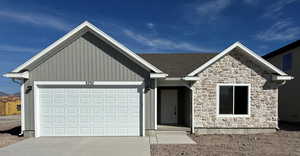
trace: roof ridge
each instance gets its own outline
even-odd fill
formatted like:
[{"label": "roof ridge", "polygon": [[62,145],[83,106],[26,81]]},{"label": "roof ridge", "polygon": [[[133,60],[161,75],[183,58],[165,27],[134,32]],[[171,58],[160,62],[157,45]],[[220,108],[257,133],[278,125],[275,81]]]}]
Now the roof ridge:
[{"label": "roof ridge", "polygon": [[146,54],[144,55],[151,54],[158,54],[162,55],[167,54],[217,54],[220,52],[185,52],[187,53],[183,52],[175,53],[174,52],[170,53],[166,52],[166,53],[161,52],[159,53],[135,53],[139,55],[144,54],[142,55]]}]

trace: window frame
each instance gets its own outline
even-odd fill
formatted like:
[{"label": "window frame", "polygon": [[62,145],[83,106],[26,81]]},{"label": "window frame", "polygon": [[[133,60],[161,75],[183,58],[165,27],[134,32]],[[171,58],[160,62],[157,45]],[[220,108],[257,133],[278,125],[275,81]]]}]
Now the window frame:
[{"label": "window frame", "polygon": [[[240,84],[224,83],[218,83],[216,87],[216,100],[217,104],[216,105],[216,113],[217,117],[250,117],[251,111],[250,107],[251,105],[251,84]],[[219,97],[220,93],[220,87],[222,86],[233,86],[233,88],[236,86],[247,86],[248,88],[248,109],[247,114],[220,114],[219,112],[220,96]],[[233,111],[234,113],[235,99],[234,101],[235,97],[235,93],[233,90]]]}]

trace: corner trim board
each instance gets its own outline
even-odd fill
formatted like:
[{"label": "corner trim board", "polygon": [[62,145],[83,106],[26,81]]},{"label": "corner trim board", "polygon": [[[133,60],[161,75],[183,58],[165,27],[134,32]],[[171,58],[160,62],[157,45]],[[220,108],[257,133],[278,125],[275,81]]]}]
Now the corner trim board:
[{"label": "corner trim board", "polygon": [[142,114],[143,112],[142,119],[143,123],[142,124],[142,136],[145,136],[145,85],[144,88],[142,90],[143,93],[142,98]]},{"label": "corner trim board", "polygon": [[21,88],[21,134],[23,134],[25,129],[25,104],[24,106],[25,102],[25,98],[24,100],[25,96],[25,85],[24,83],[26,82],[22,81]]},{"label": "corner trim board", "polygon": [[155,126],[155,131],[157,128],[157,99],[158,101],[157,94],[157,79],[155,79],[154,82],[155,83],[154,86],[155,84],[154,89],[155,94],[154,97],[155,95],[154,103],[155,119],[154,118],[155,122],[154,120]]}]

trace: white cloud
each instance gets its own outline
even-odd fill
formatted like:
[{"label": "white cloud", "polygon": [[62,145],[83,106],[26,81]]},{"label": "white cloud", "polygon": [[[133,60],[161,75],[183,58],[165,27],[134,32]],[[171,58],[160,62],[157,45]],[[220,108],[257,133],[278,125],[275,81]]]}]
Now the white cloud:
[{"label": "white cloud", "polygon": [[18,46],[4,45],[0,45],[0,52],[4,52],[2,51],[7,52],[38,52],[39,49],[34,48],[22,47]]},{"label": "white cloud", "polygon": [[282,10],[287,6],[297,1],[298,0],[278,0],[277,2],[273,3],[268,7],[267,7],[266,11],[263,15],[263,17],[275,18],[281,16],[282,14]]},{"label": "white cloud", "polygon": [[146,25],[148,29],[152,29],[156,26],[152,23],[150,22],[146,24]]},{"label": "white cloud", "polygon": [[231,0],[211,0],[205,3],[202,3],[195,6],[196,13],[201,16],[209,17],[212,20],[216,19],[219,14],[225,9],[229,6],[231,5]]},{"label": "white cloud", "polygon": [[65,22],[57,17],[52,16],[39,13],[30,13],[20,12],[10,11],[0,10],[0,18],[4,18],[7,20],[13,20],[17,22],[21,22],[33,24],[39,26],[49,27],[52,28],[65,31],[70,29],[70,25]]},{"label": "white cloud", "polygon": [[257,39],[265,41],[284,41],[293,40],[299,38],[300,34],[300,26],[296,26],[291,20],[281,20],[283,21],[279,21],[274,24],[268,29],[265,31],[258,33],[256,36]]},{"label": "white cloud", "polygon": [[175,50],[194,51],[210,51],[212,50],[201,47],[185,42],[177,42],[165,39],[159,38],[149,38],[140,34],[138,34],[127,29],[123,29],[123,31],[125,35],[141,44],[150,48],[153,50]]}]

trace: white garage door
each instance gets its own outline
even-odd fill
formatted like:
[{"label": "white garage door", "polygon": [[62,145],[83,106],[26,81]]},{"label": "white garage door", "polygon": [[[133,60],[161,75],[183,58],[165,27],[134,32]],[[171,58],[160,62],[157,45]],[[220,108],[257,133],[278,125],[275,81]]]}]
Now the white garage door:
[{"label": "white garage door", "polygon": [[141,95],[136,87],[123,87],[119,88],[109,87],[103,88],[39,88],[39,115],[39,136],[139,136],[141,131],[140,125],[140,111]]}]

